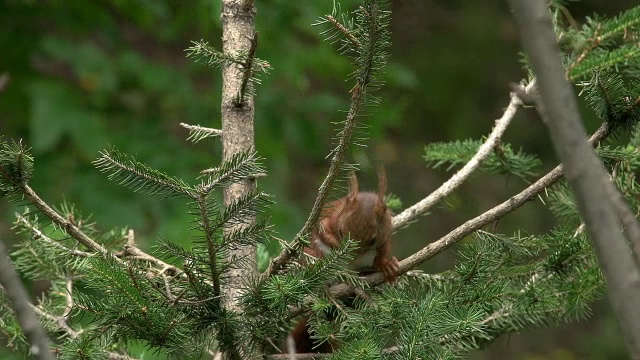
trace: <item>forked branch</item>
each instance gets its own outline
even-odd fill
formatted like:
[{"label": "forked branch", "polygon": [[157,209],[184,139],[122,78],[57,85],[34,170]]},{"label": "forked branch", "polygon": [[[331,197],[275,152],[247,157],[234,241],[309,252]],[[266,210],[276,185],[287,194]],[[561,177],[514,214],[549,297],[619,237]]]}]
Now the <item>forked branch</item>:
[{"label": "forked branch", "polygon": [[[480,147],[474,156],[457,172],[437,189],[428,196],[414,205],[408,208],[393,218],[393,225],[395,229],[403,227],[419,216],[424,214],[435,205],[451,194],[456,189],[473,173],[492,152],[496,146],[500,144],[500,139],[513,119],[518,109],[523,103],[516,93],[510,93],[511,100],[501,118],[497,120],[495,126],[485,142]],[[535,86],[535,79],[524,88],[524,92],[528,94]]]},{"label": "forked branch", "polygon": [[[534,198],[561,179],[563,175],[563,171],[562,164],[558,166],[525,189],[502,203],[480,215],[466,222],[436,241],[431,243],[412,255],[400,262],[400,268],[399,273],[403,274],[428,260],[474,232],[512,212]],[[600,127],[590,138],[589,141],[593,146],[608,136],[611,130],[610,124],[605,122]],[[353,288],[345,284],[337,284],[330,288],[331,295],[342,296],[353,293]],[[367,283],[371,285],[375,285],[383,282],[383,277],[382,273],[376,273],[368,275],[364,278]]]}]

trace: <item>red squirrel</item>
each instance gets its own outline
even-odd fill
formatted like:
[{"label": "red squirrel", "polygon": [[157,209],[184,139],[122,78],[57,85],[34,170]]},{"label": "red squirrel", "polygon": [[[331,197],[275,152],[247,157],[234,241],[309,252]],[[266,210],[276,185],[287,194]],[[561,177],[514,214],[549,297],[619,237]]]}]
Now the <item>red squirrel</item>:
[{"label": "red squirrel", "polygon": [[[386,281],[390,283],[396,280],[399,269],[398,259],[391,255],[392,227],[392,215],[384,201],[384,195],[387,189],[387,181],[385,172],[381,169],[378,173],[378,192],[359,192],[358,181],[354,173],[350,179],[349,192],[347,196],[328,204],[318,225],[312,230],[310,245],[304,248],[304,252],[309,255],[320,258],[337,247],[342,239],[349,237],[357,242],[359,248],[348,266],[357,271],[374,269],[383,273]],[[324,353],[333,351],[333,345],[328,343],[322,344],[314,348],[312,339],[310,338],[307,318],[302,318],[291,333],[298,353],[319,352]]]},{"label": "red squirrel", "polygon": [[310,245],[304,249],[305,253],[317,257],[322,257],[333,249],[339,246],[340,241],[344,238],[349,237],[357,242],[358,248],[350,267],[355,270],[374,269],[383,273],[387,282],[395,282],[399,268],[398,260],[391,256],[392,226],[392,215],[384,201],[384,195],[387,189],[387,181],[385,172],[381,169],[378,174],[378,192],[359,192],[358,181],[354,173],[350,179],[349,192],[347,196],[328,204],[318,225],[312,231]]}]

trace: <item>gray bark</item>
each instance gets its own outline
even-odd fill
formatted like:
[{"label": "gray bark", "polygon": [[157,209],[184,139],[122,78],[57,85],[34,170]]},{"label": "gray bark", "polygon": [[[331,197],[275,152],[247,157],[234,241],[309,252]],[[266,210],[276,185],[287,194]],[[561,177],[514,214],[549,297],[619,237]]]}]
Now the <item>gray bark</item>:
[{"label": "gray bark", "polygon": [[[222,133],[223,161],[229,160],[234,154],[254,149],[254,97],[249,92],[239,105],[236,101],[242,85],[242,74],[237,64],[233,64],[224,68],[222,72],[223,85],[221,110],[222,118]],[[223,32],[222,45],[224,53],[237,54],[240,50],[249,51],[255,32],[254,22],[256,11],[253,1],[241,0],[223,0],[221,19]],[[239,310],[237,299],[243,280],[253,275],[257,270],[255,262],[255,246],[247,246],[230,252],[230,257],[234,259],[244,259],[249,260],[241,262],[244,266],[230,270],[227,282],[223,285],[224,302],[229,310]],[[224,203],[226,207],[239,198],[255,189],[255,180],[229,185],[224,191]],[[224,230],[228,232],[237,230],[238,226]],[[248,219],[247,223],[254,220]]]},{"label": "gray bark", "polygon": [[35,312],[32,307],[27,293],[19,277],[8,256],[4,243],[0,239],[0,284],[4,289],[19,322],[31,346],[30,352],[37,360],[55,360],[55,356],[51,352],[49,346],[49,340],[47,335],[41,326]]},{"label": "gray bark", "polygon": [[546,1],[538,0],[510,0],[519,26],[524,47],[530,58],[537,80],[551,138],[556,152],[564,166],[566,176],[575,196],[577,204],[595,249],[608,284],[608,297],[620,326],[632,358],[640,360],[640,274],[634,260],[630,247],[622,233],[612,200],[607,193],[608,176],[602,163],[588,144],[572,88],[565,78],[565,73]]}]

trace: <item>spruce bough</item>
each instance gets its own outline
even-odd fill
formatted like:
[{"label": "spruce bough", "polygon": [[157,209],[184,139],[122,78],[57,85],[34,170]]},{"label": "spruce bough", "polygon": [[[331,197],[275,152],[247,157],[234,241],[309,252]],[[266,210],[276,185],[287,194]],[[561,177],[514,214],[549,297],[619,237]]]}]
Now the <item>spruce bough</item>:
[{"label": "spruce bough", "polygon": [[[94,163],[110,180],[150,196],[185,199],[196,235],[189,250],[169,240],[161,240],[150,254],[137,247],[134,230],[123,228],[103,230],[68,202],[54,209],[28,185],[36,164],[24,142],[0,139],[0,196],[26,206],[23,213],[16,214],[15,231],[25,236],[10,257],[24,278],[49,280],[52,288],[32,307],[51,336],[53,350],[63,359],[122,359],[129,355],[131,343],[140,342],[154,351],[180,357],[201,357],[219,351],[229,358],[256,358],[286,351],[284,339],[298,317],[307,316],[315,340],[340,344],[332,359],[372,359],[459,358],[507,333],[588,317],[590,303],[604,292],[603,278],[572,197],[560,176],[561,167],[538,179],[540,160],[500,140],[516,111],[535,94],[532,77],[517,86],[504,116],[486,139],[427,144],[423,156],[429,167],[453,169],[467,163],[428,202],[410,207],[393,218],[396,229],[409,224],[456,189],[470,175],[479,170],[497,177],[507,175],[533,184],[508,202],[478,216],[400,263],[401,277],[397,284],[380,286],[381,273],[362,277],[346,269],[355,245],[348,240],[322,259],[308,259],[300,266],[301,250],[329,197],[343,195],[342,183],[357,165],[347,163],[350,147],[360,141],[353,137],[354,130],[366,122],[365,111],[373,111],[381,99],[375,96],[388,55],[390,15],[386,1],[366,0],[353,12],[344,12],[338,4],[317,22],[327,40],[335,43],[340,53],[353,59],[351,102],[330,157],[329,170],[305,225],[262,275],[250,270],[239,284],[231,271],[254,268],[255,258],[235,255],[235,250],[274,240],[274,230],[267,220],[275,199],[253,187],[222,205],[212,194],[239,184],[252,184],[267,173],[253,147],[227,155],[224,161],[193,179],[183,179],[167,174],[113,148],[105,149]],[[640,163],[640,129],[640,84],[634,80],[640,61],[631,40],[640,30],[640,6],[609,19],[591,17],[580,30],[567,26],[559,1],[551,4],[556,36],[561,43],[567,78],[581,88],[581,95],[603,124],[593,143],[614,182],[634,209],[640,206],[635,173]],[[256,33],[241,51],[218,51],[204,42],[196,42],[187,52],[198,61],[234,73],[239,91],[228,96],[230,109],[253,107],[253,96],[259,96],[259,79],[272,68],[255,55],[260,52]],[[499,234],[482,228],[545,192],[545,203],[558,217],[558,225],[547,234]],[[14,350],[27,351],[29,347],[4,291],[0,291],[0,331]],[[439,274],[426,274],[412,269],[471,234],[459,248],[454,268]],[[221,134],[219,130],[186,125],[194,141]],[[255,14],[252,0],[229,10]],[[605,143],[608,134],[627,134],[629,140]],[[238,290],[236,298],[225,298],[230,286]],[[414,239],[426,243],[432,239]]]}]

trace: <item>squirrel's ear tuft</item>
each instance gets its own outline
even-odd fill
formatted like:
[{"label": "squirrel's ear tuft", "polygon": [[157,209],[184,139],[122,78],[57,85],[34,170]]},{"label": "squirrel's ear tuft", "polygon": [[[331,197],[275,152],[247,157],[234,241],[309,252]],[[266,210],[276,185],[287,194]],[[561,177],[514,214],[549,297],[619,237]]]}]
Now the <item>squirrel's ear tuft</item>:
[{"label": "squirrel's ear tuft", "polygon": [[356,198],[357,195],[359,191],[359,187],[358,180],[354,172],[352,172],[349,181],[349,193],[347,196],[347,203],[351,203],[355,202]]}]

